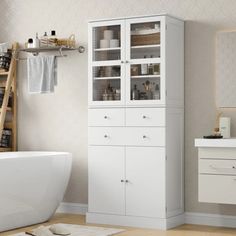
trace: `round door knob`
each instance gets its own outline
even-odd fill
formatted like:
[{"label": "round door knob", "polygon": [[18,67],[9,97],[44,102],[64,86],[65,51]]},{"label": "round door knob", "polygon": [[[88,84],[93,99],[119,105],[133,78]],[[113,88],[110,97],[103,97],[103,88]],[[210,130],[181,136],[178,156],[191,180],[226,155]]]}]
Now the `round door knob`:
[{"label": "round door knob", "polygon": [[128,59],[126,62],[127,63],[129,63]]}]

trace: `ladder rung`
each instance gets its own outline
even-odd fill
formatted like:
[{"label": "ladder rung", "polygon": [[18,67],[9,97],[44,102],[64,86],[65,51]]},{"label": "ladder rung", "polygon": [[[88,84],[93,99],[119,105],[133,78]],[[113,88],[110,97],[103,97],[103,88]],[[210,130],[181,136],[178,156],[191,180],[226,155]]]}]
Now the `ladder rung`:
[{"label": "ladder rung", "polygon": [[[8,108],[5,110],[10,111],[13,109],[11,107],[6,107]],[[0,108],[0,113],[2,110],[2,108]]]},{"label": "ladder rung", "polygon": [[0,71],[0,76],[5,76],[9,74],[9,72],[5,71]]}]

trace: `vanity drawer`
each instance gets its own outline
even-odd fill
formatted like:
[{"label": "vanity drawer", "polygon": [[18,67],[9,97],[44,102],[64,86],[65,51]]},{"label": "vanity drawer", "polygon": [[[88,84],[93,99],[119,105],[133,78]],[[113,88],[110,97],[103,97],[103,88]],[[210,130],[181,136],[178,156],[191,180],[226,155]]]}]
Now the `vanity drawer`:
[{"label": "vanity drawer", "polygon": [[165,126],[165,108],[127,108],[126,111],[126,125],[129,126]]},{"label": "vanity drawer", "polygon": [[236,176],[212,175],[206,175],[203,174],[199,175],[199,201],[202,202],[214,203],[231,204],[236,204]]},{"label": "vanity drawer", "polygon": [[213,174],[234,175],[236,175],[236,160],[216,160],[200,159],[199,162],[199,173]]},{"label": "vanity drawer", "polygon": [[126,130],[126,136],[127,140],[126,141],[127,145],[132,146],[165,146],[165,128],[163,127],[149,127],[151,128],[145,127],[127,127]]},{"label": "vanity drawer", "polygon": [[89,109],[88,116],[88,125],[91,126],[124,126],[125,124],[125,109],[118,109],[114,108],[112,109]]},{"label": "vanity drawer", "polygon": [[88,141],[89,145],[125,145],[126,139],[125,131],[125,127],[89,127],[88,130],[88,134],[89,138]]}]

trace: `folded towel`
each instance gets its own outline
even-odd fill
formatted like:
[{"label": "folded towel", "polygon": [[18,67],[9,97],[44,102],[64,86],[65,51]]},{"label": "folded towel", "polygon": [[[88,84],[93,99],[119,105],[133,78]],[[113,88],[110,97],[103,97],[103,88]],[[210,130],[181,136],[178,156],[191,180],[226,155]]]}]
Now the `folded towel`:
[{"label": "folded towel", "polygon": [[56,73],[57,66],[56,57],[54,56],[33,56],[35,57],[30,57],[27,59],[28,77],[28,87],[29,93],[47,93],[54,92],[54,87],[57,83],[57,71]]}]

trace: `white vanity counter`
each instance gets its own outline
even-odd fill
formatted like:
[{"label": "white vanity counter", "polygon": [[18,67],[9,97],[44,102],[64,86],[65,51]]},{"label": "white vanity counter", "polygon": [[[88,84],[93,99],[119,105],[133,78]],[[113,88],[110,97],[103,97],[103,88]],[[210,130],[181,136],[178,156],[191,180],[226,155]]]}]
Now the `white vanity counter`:
[{"label": "white vanity counter", "polygon": [[195,139],[195,147],[235,147],[236,149],[236,138],[222,139],[211,139],[197,138],[199,139]]},{"label": "white vanity counter", "polygon": [[222,204],[236,204],[236,138],[229,139],[195,139],[195,146],[198,147],[198,200],[201,202],[215,203]]}]

